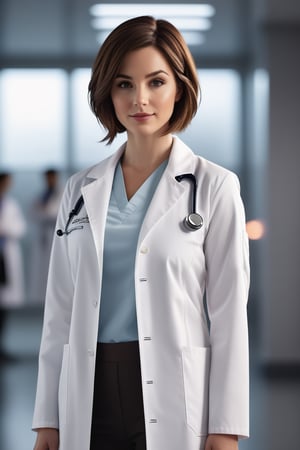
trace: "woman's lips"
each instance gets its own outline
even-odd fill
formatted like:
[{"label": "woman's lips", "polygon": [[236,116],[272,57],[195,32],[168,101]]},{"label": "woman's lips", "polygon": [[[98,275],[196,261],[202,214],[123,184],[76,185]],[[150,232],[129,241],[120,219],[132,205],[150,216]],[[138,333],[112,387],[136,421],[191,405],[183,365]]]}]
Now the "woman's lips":
[{"label": "woman's lips", "polygon": [[155,114],[141,113],[137,113],[129,116],[138,121],[145,121],[154,115]]}]

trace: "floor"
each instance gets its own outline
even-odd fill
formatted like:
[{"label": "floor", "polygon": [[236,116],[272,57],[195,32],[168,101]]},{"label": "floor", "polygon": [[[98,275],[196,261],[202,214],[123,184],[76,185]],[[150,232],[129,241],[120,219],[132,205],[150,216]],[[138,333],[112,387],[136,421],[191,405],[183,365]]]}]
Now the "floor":
[{"label": "floor", "polygon": [[[0,450],[32,450],[35,436],[31,429],[31,424],[34,400],[37,371],[37,357],[42,324],[42,308],[33,307],[29,309],[10,312],[7,318],[3,340],[6,349],[12,357],[10,361],[2,362],[0,369]],[[266,367],[262,368],[257,362],[252,362],[251,367],[251,438],[240,443],[240,450],[299,450],[298,434],[300,419],[300,380],[298,368]],[[255,355],[255,347],[251,351]]]},{"label": "floor", "polygon": [[31,424],[34,400],[35,388],[37,373],[37,357],[42,324],[42,313],[41,308],[31,308],[27,310],[18,310],[10,312],[7,316],[3,336],[3,346],[10,358],[6,361],[1,361],[0,372],[0,450],[32,450],[35,436],[31,429]]}]

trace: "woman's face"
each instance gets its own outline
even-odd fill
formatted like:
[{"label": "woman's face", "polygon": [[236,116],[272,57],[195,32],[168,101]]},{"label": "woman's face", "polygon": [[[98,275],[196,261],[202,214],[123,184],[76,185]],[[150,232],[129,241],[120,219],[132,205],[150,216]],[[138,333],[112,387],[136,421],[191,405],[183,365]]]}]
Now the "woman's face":
[{"label": "woman's face", "polygon": [[119,71],[113,83],[111,96],[117,118],[126,129],[129,135],[137,136],[140,135],[156,135],[161,136],[164,130],[168,124],[173,112],[175,102],[181,97],[177,87],[175,77],[171,68],[168,63],[159,51],[155,47],[149,46],[128,53],[124,58]]}]

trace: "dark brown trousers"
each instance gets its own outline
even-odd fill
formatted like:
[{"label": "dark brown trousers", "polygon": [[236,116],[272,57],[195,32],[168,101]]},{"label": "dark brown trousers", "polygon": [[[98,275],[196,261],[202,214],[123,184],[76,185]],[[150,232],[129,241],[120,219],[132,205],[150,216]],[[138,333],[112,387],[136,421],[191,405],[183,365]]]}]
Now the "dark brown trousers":
[{"label": "dark brown trousers", "polygon": [[97,348],[92,425],[90,450],[146,450],[145,427],[142,392],[140,362],[138,342],[115,343],[99,343]]}]

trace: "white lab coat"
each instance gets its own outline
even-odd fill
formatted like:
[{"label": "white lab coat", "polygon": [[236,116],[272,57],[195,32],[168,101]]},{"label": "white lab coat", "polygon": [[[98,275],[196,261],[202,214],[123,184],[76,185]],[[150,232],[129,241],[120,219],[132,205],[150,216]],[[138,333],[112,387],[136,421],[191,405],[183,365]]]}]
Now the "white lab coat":
[{"label": "white lab coat", "polygon": [[[174,142],[167,167],[161,179],[142,225],[137,246],[135,270],[136,301],[147,445],[147,450],[203,450],[207,433],[224,433],[237,434],[244,437],[248,435],[248,351],[246,307],[249,281],[248,243],[245,231],[244,212],[239,193],[239,184],[234,174],[195,155],[177,137]],[[64,229],[70,211],[82,192],[85,205],[69,227],[83,226],[66,236],[54,238],[48,283],[33,428],[50,427],[60,428],[60,450],[89,450],[96,344],[97,339],[102,270],[103,245],[106,216],[115,168],[124,148],[99,164],[72,177],[67,184],[59,214],[57,226]],[[175,175],[194,172],[198,183],[197,211],[203,216],[204,224],[200,230],[188,232],[183,228],[182,221],[191,208],[191,186],[189,181],[176,182]],[[205,289],[211,325],[209,334],[203,301]]]},{"label": "white lab coat", "polygon": [[58,212],[62,194],[62,189],[58,188],[53,193],[45,205],[43,205],[38,199],[33,205],[31,213],[31,217],[34,221],[33,226],[33,232],[30,256],[29,287],[29,298],[31,302],[38,303],[44,303],[46,288],[50,256],[54,231]]},{"label": "white lab coat", "polygon": [[13,307],[21,305],[24,301],[24,284],[23,261],[21,249],[20,240],[26,232],[26,223],[21,210],[18,204],[14,199],[7,195],[3,198],[0,213],[0,235],[5,236],[4,254],[4,258],[8,281],[5,286],[0,287],[0,305],[6,307]]}]

